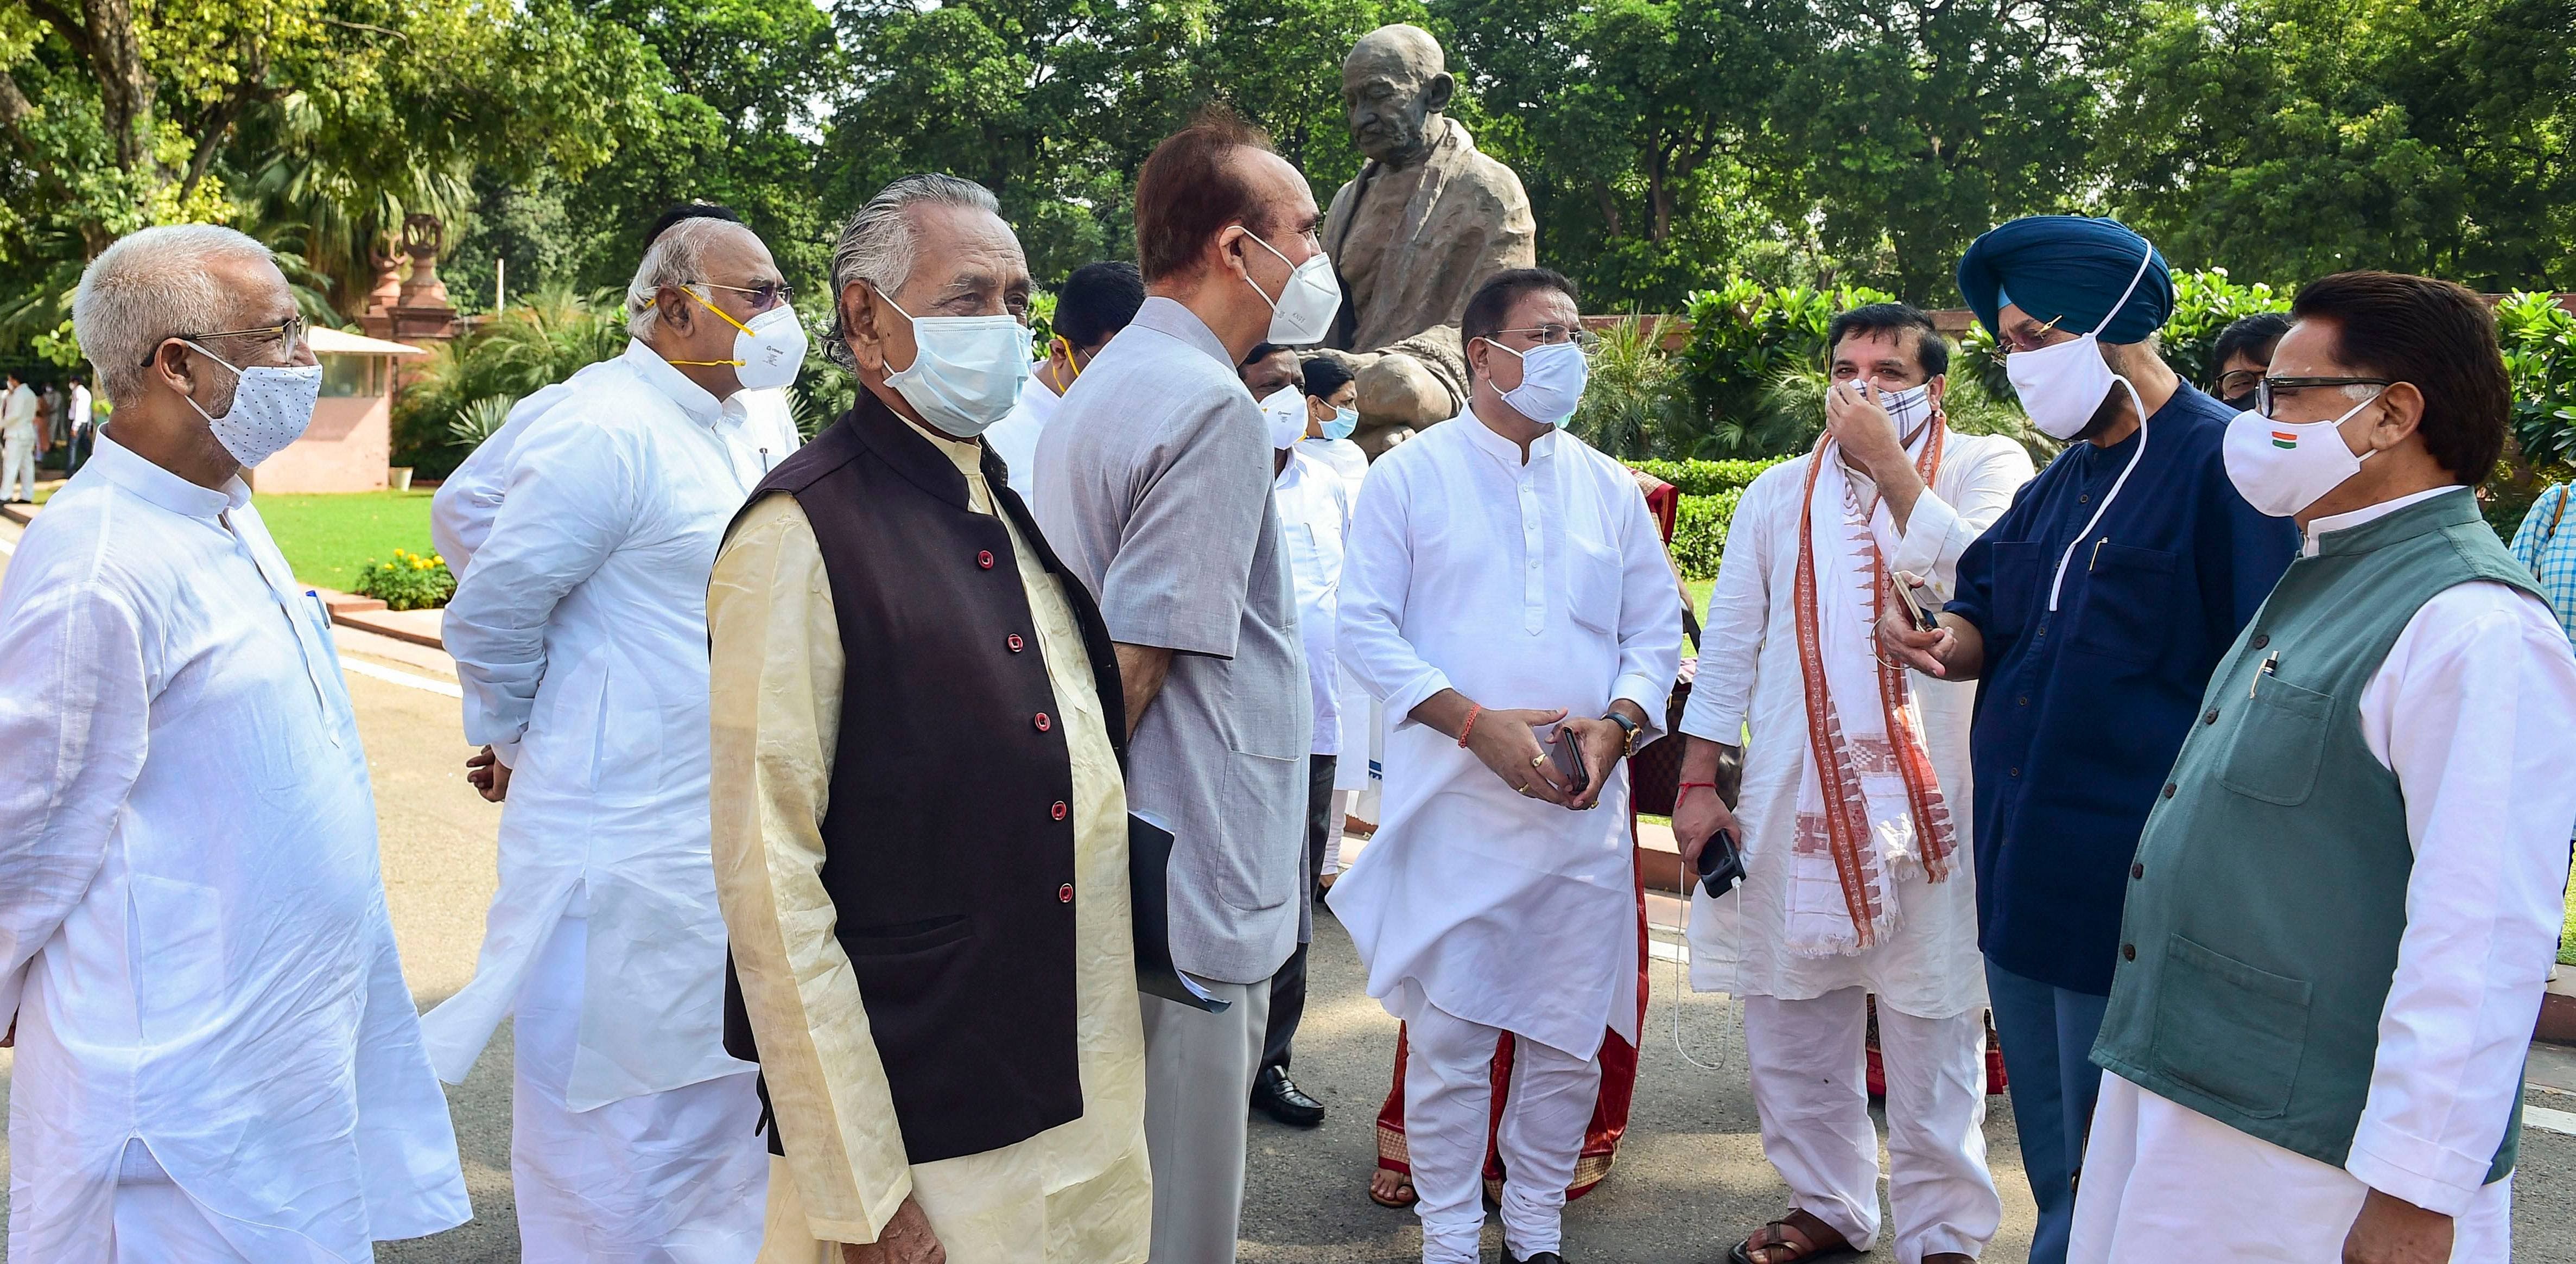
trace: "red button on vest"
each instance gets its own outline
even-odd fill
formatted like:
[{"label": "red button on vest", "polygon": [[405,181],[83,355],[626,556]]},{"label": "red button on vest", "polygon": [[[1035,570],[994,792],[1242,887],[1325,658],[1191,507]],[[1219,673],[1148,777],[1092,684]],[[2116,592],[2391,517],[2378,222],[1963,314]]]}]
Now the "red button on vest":
[{"label": "red button on vest", "polygon": [[1066,883],[1059,887],[1058,896],[1060,903],[1070,904],[1074,897],[1074,888],[1072,884]]},{"label": "red button on vest", "polygon": [[1057,821],[1062,821],[1067,818],[1069,810],[1067,803],[1063,801],[1058,801],[1051,805],[1050,811],[1052,818]]},{"label": "red button on vest", "polygon": [[1051,731],[1052,723],[1050,717],[1042,712],[1035,715],[1033,723],[1036,729],[1041,732]]},{"label": "red button on vest", "polygon": [[995,557],[991,551],[978,551],[977,558],[977,564],[981,569],[990,570],[995,566]]},{"label": "red button on vest", "polygon": [[1025,646],[1023,639],[1018,634],[1010,634],[1006,640],[1007,647],[1012,654],[1022,652]]}]

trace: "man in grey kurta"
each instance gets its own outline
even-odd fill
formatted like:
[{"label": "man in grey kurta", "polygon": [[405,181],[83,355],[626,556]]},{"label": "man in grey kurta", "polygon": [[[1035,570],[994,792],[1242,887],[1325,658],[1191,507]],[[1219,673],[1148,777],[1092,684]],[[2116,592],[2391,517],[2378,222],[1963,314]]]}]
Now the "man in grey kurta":
[{"label": "man in grey kurta", "polygon": [[[1148,300],[1066,394],[1038,446],[1035,514],[1050,544],[1096,597],[1121,663],[1130,720],[1129,809],[1169,829],[1175,840],[1168,878],[1171,957],[1181,972],[1230,1008],[1214,1015],[1150,996],[1142,1000],[1148,1063],[1147,1131],[1156,1193],[1153,1259],[1220,1264],[1234,1259],[1250,1089],[1264,1032],[1269,980],[1294,950],[1306,881],[1301,875],[1311,706],[1289,572],[1272,503],[1273,462],[1264,420],[1234,366],[1265,329],[1268,295],[1284,292],[1287,265],[1244,239],[1244,231],[1267,232],[1275,254],[1314,253],[1315,210],[1299,176],[1273,155],[1236,139],[1165,164],[1149,161],[1137,197]],[[1304,207],[1274,216],[1265,201],[1190,251],[1150,234],[1169,191],[1205,180],[1184,163],[1258,162],[1261,188]]]}]

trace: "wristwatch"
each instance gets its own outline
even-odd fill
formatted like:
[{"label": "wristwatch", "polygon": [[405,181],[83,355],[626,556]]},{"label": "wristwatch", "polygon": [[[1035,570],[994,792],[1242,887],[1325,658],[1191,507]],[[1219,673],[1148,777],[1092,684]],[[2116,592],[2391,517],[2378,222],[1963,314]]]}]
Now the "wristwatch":
[{"label": "wristwatch", "polygon": [[1623,757],[1633,757],[1636,748],[1637,738],[1641,726],[1615,710],[1611,710],[1602,717],[1616,724],[1622,730],[1624,741]]}]

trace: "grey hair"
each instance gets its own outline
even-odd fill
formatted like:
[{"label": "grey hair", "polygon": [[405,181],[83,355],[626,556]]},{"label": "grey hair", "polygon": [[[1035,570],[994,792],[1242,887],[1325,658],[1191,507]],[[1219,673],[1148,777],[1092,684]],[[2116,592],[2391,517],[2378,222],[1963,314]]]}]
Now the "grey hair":
[{"label": "grey hair", "polygon": [[657,299],[660,289],[704,283],[703,259],[706,248],[720,236],[733,231],[750,232],[741,222],[710,217],[698,217],[678,221],[659,235],[645,251],[626,293],[628,333],[639,341],[651,338],[659,323]]},{"label": "grey hair", "polygon": [[866,280],[883,294],[898,290],[908,282],[917,254],[915,231],[908,212],[915,205],[941,205],[980,210],[999,215],[998,201],[990,191],[976,183],[946,174],[923,173],[903,176],[890,183],[854,214],[842,229],[832,255],[831,272],[834,317],[832,331],[824,346],[827,358],[845,368],[855,367],[845,341],[840,314],[840,295],[851,283]]},{"label": "grey hair", "polygon": [[229,328],[242,304],[242,295],[221,283],[206,265],[220,261],[275,262],[271,250],[237,230],[212,224],[182,224],[145,228],[115,241],[85,268],[73,300],[74,334],[109,399],[120,404],[135,402],[145,381],[144,366],[164,340],[176,335],[200,335]]}]

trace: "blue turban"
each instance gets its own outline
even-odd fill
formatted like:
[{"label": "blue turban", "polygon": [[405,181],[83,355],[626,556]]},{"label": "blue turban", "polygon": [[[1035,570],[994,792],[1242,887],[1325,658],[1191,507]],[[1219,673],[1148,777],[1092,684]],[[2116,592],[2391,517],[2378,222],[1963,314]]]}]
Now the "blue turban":
[{"label": "blue turban", "polygon": [[2077,334],[2092,332],[2138,273],[2142,254],[2152,260],[2127,300],[2099,334],[2102,343],[2137,344],[2162,327],[2174,307],[2175,291],[2165,259],[2139,234],[2114,219],[2050,215],[2019,218],[1989,230],[1972,243],[1957,267],[1957,285],[1986,330],[1995,333],[2001,307],[2009,300],[2043,322],[2060,317],[2058,328]]}]

